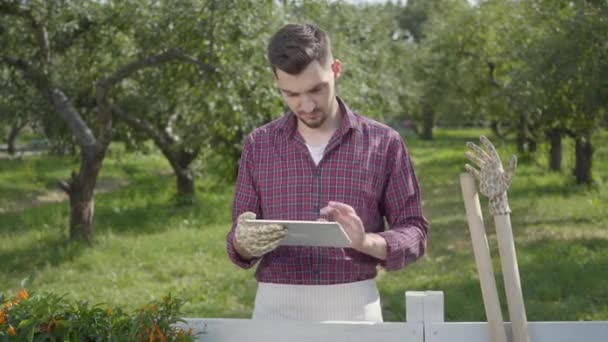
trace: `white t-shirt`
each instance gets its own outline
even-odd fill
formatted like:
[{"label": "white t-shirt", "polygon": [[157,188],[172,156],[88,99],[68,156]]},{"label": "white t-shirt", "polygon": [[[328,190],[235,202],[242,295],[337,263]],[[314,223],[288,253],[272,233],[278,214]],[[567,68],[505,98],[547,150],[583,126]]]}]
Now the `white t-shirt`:
[{"label": "white t-shirt", "polygon": [[307,147],[316,165],[318,165],[322,158],[324,154],[325,149],[327,145],[327,144],[320,145],[316,146],[312,146],[308,144],[306,144]]}]

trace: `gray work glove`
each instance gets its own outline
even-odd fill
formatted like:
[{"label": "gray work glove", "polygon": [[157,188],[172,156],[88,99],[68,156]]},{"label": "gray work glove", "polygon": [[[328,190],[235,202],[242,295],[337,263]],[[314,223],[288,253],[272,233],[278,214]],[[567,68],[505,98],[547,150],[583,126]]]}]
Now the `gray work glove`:
[{"label": "gray work glove", "polygon": [[511,212],[508,204],[507,191],[513,177],[517,163],[517,159],[514,154],[511,158],[507,170],[504,170],[499,156],[496,150],[489,140],[485,137],[481,135],[480,140],[486,151],[472,143],[468,141],[467,146],[470,150],[465,153],[466,157],[480,169],[478,170],[469,164],[465,165],[466,170],[476,177],[479,181],[480,185],[479,189],[481,193],[489,198],[489,207],[491,215],[505,215]]},{"label": "gray work glove", "polygon": [[277,248],[280,243],[287,234],[287,230],[285,226],[274,224],[263,224],[247,222],[249,220],[256,220],[256,214],[252,212],[245,212],[238,216],[235,235],[236,243],[243,249],[254,257],[259,257]]}]

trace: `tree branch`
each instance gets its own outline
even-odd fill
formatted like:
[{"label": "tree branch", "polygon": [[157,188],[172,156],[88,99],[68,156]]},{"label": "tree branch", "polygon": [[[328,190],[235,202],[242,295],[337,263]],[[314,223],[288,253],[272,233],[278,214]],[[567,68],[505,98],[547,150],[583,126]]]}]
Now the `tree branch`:
[{"label": "tree branch", "polygon": [[48,80],[43,73],[24,60],[16,57],[0,55],[0,62],[10,66],[22,72],[25,78],[33,82],[36,87],[43,91],[47,90],[48,84]]},{"label": "tree branch", "polygon": [[153,127],[153,125],[142,119],[134,115],[128,113],[123,110],[119,106],[115,105],[111,105],[111,111],[133,128],[138,129],[142,131],[152,138],[159,147],[166,146],[170,145],[171,141],[169,141],[166,137]]},{"label": "tree branch", "polygon": [[70,128],[82,147],[89,147],[94,146],[98,143],[93,133],[84,121],[79,113],[65,94],[59,88],[51,88],[49,91],[52,102],[59,113]]},{"label": "tree branch", "polygon": [[497,88],[501,89],[503,88],[498,82],[495,78],[494,74],[495,72],[495,64],[492,62],[488,61],[487,63],[488,69],[489,67],[488,73],[490,84]]},{"label": "tree branch", "polygon": [[36,40],[40,49],[40,57],[42,61],[43,72],[46,74],[46,69],[50,62],[51,56],[48,36],[48,32],[44,24],[36,20],[32,16],[31,22]]},{"label": "tree branch", "polygon": [[96,96],[102,130],[99,136],[99,141],[104,145],[110,143],[111,125],[111,109],[107,102],[107,94],[111,88],[126,78],[138,71],[145,68],[150,67],[169,62],[174,60],[187,62],[195,64],[201,69],[213,72],[214,68],[210,65],[190,56],[186,55],[181,49],[175,48],[171,48],[159,54],[147,57],[127,64],[121,67],[108,77],[97,82],[96,87]]},{"label": "tree branch", "polygon": [[81,146],[94,146],[97,142],[93,134],[71,102],[62,90],[51,86],[47,78],[39,71],[24,60],[9,56],[0,56],[0,61],[21,71],[27,79],[31,80],[40,91],[47,96],[57,111],[62,117],[68,125],[78,140]]},{"label": "tree branch", "polygon": [[213,64],[213,58],[215,39],[215,21],[214,23],[216,8],[216,0],[212,0],[211,7],[210,23],[209,28],[209,33],[210,37],[209,38],[210,43],[208,54],[208,60],[210,64]]},{"label": "tree branch", "polygon": [[110,88],[136,72],[147,67],[155,66],[161,64],[175,60],[187,62],[195,64],[201,69],[213,72],[214,68],[210,65],[203,62],[197,59],[187,55],[177,48],[171,48],[159,54],[147,57],[130,63],[120,68],[107,78],[100,80],[97,84],[97,98],[101,99],[105,98]]}]

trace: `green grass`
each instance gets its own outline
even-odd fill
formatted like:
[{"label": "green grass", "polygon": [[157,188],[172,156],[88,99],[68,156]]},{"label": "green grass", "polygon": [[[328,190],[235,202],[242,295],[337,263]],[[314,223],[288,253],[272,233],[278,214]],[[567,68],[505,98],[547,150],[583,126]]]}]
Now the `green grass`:
[{"label": "green grass", "polygon": [[[91,249],[67,241],[67,203],[56,203],[16,212],[0,213],[0,292],[15,293],[22,278],[32,277],[31,290],[67,293],[70,298],[137,307],[170,292],[188,300],[183,313],[191,317],[249,317],[256,289],[252,271],[243,271],[230,263],[225,253],[225,235],[230,225],[230,206],[234,186],[215,174],[197,180],[198,203],[188,209],[173,206],[174,179],[159,172],[169,167],[159,154],[132,154],[114,146],[102,170],[101,179],[128,179],[130,185],[96,196],[96,221],[97,243]],[[572,165],[572,146],[567,144],[564,172],[551,174],[544,169],[544,145],[539,152],[538,163],[520,163],[510,193],[513,226],[528,317],[530,321],[571,320],[608,320],[608,216],[604,213],[608,195],[608,134],[604,132],[595,140],[594,173],[597,182],[591,187],[575,185],[569,171]],[[465,142],[487,132],[478,130],[438,130],[434,142],[421,141],[411,136],[405,137],[414,161],[423,192],[425,212],[431,223],[427,256],[417,263],[398,272],[382,272],[379,281],[385,320],[404,321],[404,290],[441,290],[445,292],[446,321],[485,321],[481,295],[462,203],[458,178],[465,162],[463,155]],[[57,180],[65,178],[77,165],[75,159],[45,156],[16,160],[0,160],[0,205],[25,201],[54,187]],[[495,238],[489,214],[483,201],[484,215],[493,254],[497,255]],[[494,264],[505,314],[506,308],[498,257]],[[504,161],[513,151],[513,145],[496,142]]]}]

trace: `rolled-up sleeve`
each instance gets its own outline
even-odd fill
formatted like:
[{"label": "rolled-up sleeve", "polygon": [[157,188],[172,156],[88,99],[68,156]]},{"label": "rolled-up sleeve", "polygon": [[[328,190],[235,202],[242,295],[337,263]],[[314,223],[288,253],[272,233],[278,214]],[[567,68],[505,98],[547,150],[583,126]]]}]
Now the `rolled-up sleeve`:
[{"label": "rolled-up sleeve", "polygon": [[248,211],[256,213],[256,215],[260,215],[259,197],[256,191],[252,175],[253,169],[252,170],[253,144],[253,138],[250,134],[245,140],[243,144],[243,149],[239,163],[239,167],[232,210],[232,226],[226,238],[226,246],[228,255],[231,261],[241,268],[250,268],[255,265],[259,258],[248,260],[243,259],[236,251],[234,244],[234,237],[236,226],[238,216],[242,213]]},{"label": "rolled-up sleeve", "polygon": [[422,213],[420,188],[415,174],[411,160],[404,142],[396,132],[391,138],[388,149],[389,160],[387,166],[387,177],[386,186],[380,204],[380,209],[387,220],[390,229],[379,233],[387,242],[387,258],[380,263],[386,270],[398,270],[415,261],[424,255],[427,243],[428,222]]}]

